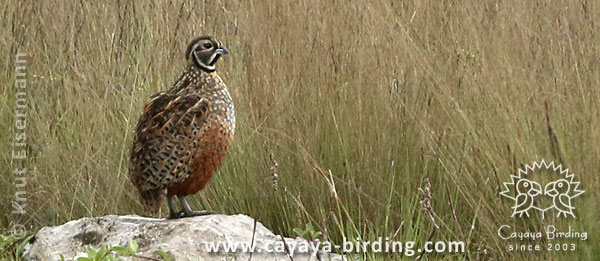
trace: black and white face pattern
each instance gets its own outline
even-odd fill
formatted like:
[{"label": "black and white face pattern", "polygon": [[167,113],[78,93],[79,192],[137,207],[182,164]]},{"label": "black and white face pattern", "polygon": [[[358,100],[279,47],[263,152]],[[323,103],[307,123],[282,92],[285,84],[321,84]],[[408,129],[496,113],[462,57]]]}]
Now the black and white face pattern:
[{"label": "black and white face pattern", "polygon": [[203,36],[194,39],[188,46],[186,53],[186,59],[189,60],[191,59],[193,63],[201,69],[205,71],[212,72],[215,70],[215,65],[219,58],[224,54],[228,53],[227,49],[218,41],[211,36]]}]

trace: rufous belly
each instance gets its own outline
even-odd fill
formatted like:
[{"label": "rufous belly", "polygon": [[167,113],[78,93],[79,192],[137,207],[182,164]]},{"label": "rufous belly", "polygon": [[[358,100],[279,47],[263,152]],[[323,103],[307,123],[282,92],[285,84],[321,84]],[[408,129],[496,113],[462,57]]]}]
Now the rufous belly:
[{"label": "rufous belly", "polygon": [[191,162],[193,171],[192,175],[184,181],[167,188],[167,196],[182,196],[194,194],[202,190],[211,179],[214,173],[221,165],[224,159],[229,146],[231,142],[231,136],[225,131],[221,129],[213,129],[202,136],[198,147],[203,149],[197,150],[195,159]]}]

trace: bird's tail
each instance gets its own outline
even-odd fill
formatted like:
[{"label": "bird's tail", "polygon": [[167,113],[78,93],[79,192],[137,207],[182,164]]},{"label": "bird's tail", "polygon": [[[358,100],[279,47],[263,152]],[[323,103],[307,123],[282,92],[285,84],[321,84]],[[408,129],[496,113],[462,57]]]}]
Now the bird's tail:
[{"label": "bird's tail", "polygon": [[154,189],[152,190],[139,190],[140,194],[141,200],[144,206],[145,210],[150,212],[154,215],[160,213],[162,202],[164,200],[166,192],[164,189]]}]

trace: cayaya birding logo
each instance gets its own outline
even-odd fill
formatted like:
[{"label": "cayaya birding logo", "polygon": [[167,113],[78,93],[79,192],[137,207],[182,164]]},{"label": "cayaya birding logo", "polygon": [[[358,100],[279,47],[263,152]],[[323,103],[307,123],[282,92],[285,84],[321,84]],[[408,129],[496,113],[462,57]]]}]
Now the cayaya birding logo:
[{"label": "cayaya birding logo", "polygon": [[[519,169],[516,175],[511,175],[511,182],[504,182],[504,188],[506,189],[499,194],[514,201],[512,217],[518,216],[521,217],[525,216],[528,217],[538,211],[541,215],[542,219],[549,213],[556,213],[556,217],[571,217],[575,218],[574,209],[572,203],[572,199],[581,195],[585,191],[580,189],[580,182],[576,181],[573,173],[569,173],[569,169],[563,169],[561,164],[556,165],[554,162],[547,163],[543,160],[540,162],[534,162],[530,165],[526,165],[523,169]],[[551,173],[552,177],[552,181],[542,185],[532,178],[540,179],[535,175],[540,175],[544,170]],[[539,204],[543,199],[551,200],[552,204],[544,208]]]}]

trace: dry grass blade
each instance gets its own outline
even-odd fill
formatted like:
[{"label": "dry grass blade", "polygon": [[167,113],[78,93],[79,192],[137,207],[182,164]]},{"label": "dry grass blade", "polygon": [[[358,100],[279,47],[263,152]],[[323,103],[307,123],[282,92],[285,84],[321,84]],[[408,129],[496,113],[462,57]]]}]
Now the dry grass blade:
[{"label": "dry grass blade", "polygon": [[432,224],[433,224],[436,230],[440,230],[440,228],[436,221],[436,216],[437,216],[434,210],[433,209],[433,198],[431,194],[431,185],[428,178],[426,178],[425,181],[425,188],[418,188],[419,195],[421,199],[420,202],[421,207],[423,208]]}]

